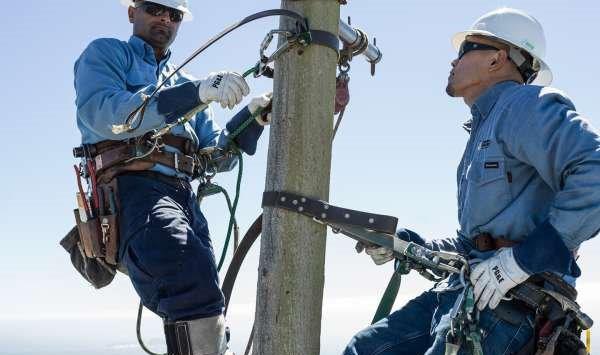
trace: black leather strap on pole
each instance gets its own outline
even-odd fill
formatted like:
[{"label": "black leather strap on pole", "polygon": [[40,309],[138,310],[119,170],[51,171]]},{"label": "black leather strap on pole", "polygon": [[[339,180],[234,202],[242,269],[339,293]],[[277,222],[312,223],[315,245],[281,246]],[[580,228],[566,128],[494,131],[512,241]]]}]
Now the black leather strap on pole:
[{"label": "black leather strap on pole", "polygon": [[315,44],[323,46],[330,48],[339,54],[339,40],[337,35],[328,31],[318,30],[310,30],[311,38],[311,44]]},{"label": "black leather strap on pole", "polygon": [[375,214],[352,210],[334,206],[325,201],[318,200],[292,193],[283,191],[265,191],[263,194],[262,206],[280,208],[296,212],[326,223],[342,224],[349,225],[384,233],[395,234],[398,221],[396,217]]},{"label": "black leather strap on pole", "polygon": [[257,240],[261,233],[262,229],[262,214],[259,215],[243,237],[241,242],[237,249],[236,249],[225,276],[221,288],[224,295],[225,303],[224,314],[226,315],[236,279],[242,264],[247,254],[256,240]]}]

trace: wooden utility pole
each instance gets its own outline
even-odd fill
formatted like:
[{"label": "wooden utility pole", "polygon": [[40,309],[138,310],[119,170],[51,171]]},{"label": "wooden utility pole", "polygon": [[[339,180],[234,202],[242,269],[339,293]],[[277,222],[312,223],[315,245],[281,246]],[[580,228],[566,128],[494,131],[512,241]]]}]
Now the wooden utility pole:
[{"label": "wooden utility pole", "polygon": [[[268,207],[264,210],[260,257],[255,325],[256,331],[253,347],[253,355],[317,355],[320,351],[320,336],[324,273],[326,227],[296,213]],[[275,70],[273,116],[269,146],[266,191],[287,191],[328,201],[331,159],[331,148],[337,55],[331,48],[312,44],[300,55],[295,51],[290,51],[276,62]],[[308,17],[311,29],[328,31],[337,35],[339,19],[339,3],[334,0],[282,0],[282,8],[296,11]],[[288,20],[282,19],[280,28],[291,28]]]}]

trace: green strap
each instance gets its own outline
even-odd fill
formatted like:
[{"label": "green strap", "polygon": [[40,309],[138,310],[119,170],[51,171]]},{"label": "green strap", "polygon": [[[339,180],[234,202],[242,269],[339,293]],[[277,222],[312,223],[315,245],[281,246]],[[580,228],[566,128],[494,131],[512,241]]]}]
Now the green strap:
[{"label": "green strap", "polygon": [[386,317],[389,315],[394,304],[401,284],[401,274],[394,272],[392,275],[384,293],[379,303],[378,307],[372,320],[371,325]]},{"label": "green strap", "polygon": [[468,322],[468,329],[463,330],[466,332],[465,336],[466,340],[471,344],[472,355],[483,355],[483,351],[481,343],[481,333],[477,323],[478,322],[475,316],[476,311],[475,306],[474,290],[472,285],[469,285],[468,288],[465,303],[465,310],[466,314],[470,314],[472,321]]},{"label": "green strap", "polygon": [[396,269],[392,275],[384,293],[379,303],[378,307],[372,320],[371,325],[386,317],[389,315],[397,297],[401,283],[401,279],[402,275],[407,275],[410,271],[410,266],[405,262],[399,260]]}]

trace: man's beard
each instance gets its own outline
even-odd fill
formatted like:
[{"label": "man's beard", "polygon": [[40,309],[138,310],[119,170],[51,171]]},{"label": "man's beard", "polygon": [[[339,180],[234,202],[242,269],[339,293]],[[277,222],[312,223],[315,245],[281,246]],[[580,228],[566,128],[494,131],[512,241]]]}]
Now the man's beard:
[{"label": "man's beard", "polygon": [[446,91],[447,95],[451,97],[455,97],[455,90],[451,83],[449,81],[446,87]]},{"label": "man's beard", "polygon": [[173,31],[162,28],[155,27],[150,29],[150,36],[149,40],[151,41],[151,45],[164,48],[168,47],[172,43],[173,37]]}]

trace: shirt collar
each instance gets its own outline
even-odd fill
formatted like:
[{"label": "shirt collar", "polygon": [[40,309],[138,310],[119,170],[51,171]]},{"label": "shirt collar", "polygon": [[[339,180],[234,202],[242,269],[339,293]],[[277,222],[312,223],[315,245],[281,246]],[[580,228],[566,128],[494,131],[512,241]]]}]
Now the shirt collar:
[{"label": "shirt collar", "polygon": [[509,88],[514,86],[521,85],[517,82],[513,81],[503,81],[492,86],[479,96],[471,107],[471,113],[474,120],[479,120],[477,119],[485,120],[489,114],[503,92]]},{"label": "shirt collar", "polygon": [[[132,35],[129,40],[129,43],[133,49],[135,53],[141,57],[145,60],[151,63],[156,64],[156,60],[154,51],[153,47],[138,36]],[[166,63],[170,57],[172,52],[168,49],[165,54],[165,55],[161,60],[161,64]]]}]

